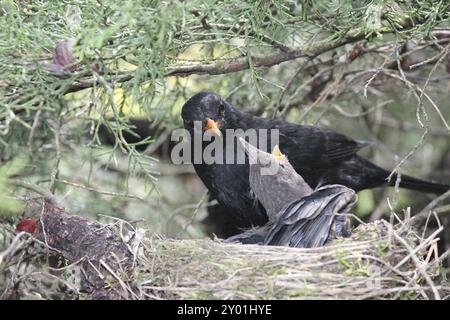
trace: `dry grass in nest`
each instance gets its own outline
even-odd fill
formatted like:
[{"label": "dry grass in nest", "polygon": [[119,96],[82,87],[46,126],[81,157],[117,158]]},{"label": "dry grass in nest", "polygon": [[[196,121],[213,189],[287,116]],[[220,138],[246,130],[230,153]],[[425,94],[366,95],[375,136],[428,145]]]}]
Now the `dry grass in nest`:
[{"label": "dry grass in nest", "polygon": [[[360,225],[349,239],[335,239],[325,247],[310,249],[252,245],[230,244],[207,239],[193,240],[182,240],[164,239],[156,236],[146,237],[134,237],[129,242],[130,248],[134,253],[135,262],[131,274],[114,273],[106,276],[112,285],[117,281],[130,292],[130,299],[324,299],[446,299],[450,293],[450,288],[441,272],[441,262],[446,254],[438,256],[436,246],[441,228],[425,238],[420,237],[409,225],[402,223],[392,228],[384,219],[373,223]],[[79,275],[76,262],[56,269],[49,268],[49,257],[56,257],[49,248],[26,235],[22,235],[20,239],[6,236],[11,229],[3,228],[3,241],[9,241],[9,246],[0,255],[0,298],[90,298],[78,292]]]}]

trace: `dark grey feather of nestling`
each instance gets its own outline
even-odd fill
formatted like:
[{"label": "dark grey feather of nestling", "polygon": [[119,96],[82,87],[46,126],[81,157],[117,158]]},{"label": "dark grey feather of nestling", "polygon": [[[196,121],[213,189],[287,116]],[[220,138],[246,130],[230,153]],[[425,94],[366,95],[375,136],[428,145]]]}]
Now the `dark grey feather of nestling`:
[{"label": "dark grey feather of nestling", "polygon": [[[266,209],[269,217],[269,222],[263,226],[251,229],[227,239],[228,242],[237,242],[249,244],[278,245],[296,247],[316,247],[324,245],[335,229],[337,237],[347,235],[344,225],[345,221],[340,214],[347,214],[358,198],[355,191],[342,185],[329,185],[321,187],[314,191],[309,186],[293,168],[283,155],[270,154],[256,148],[240,138],[241,144],[249,157],[250,167],[250,184],[253,192]],[[274,174],[262,174],[264,168],[268,169],[270,165]]]}]

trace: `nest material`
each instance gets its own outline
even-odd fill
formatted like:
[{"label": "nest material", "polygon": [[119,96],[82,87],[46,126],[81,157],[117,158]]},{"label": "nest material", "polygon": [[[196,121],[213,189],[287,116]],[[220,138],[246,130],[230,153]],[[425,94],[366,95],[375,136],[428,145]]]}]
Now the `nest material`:
[{"label": "nest material", "polygon": [[[155,291],[155,295],[167,298],[252,299],[346,299],[403,298],[407,299],[424,298],[442,298],[449,289],[434,282],[427,284],[425,277],[432,281],[440,277],[437,260],[425,261],[434,243],[432,238],[420,242],[415,234],[408,232],[403,234],[402,243],[397,239],[392,239],[389,245],[389,224],[383,221],[357,227],[352,238],[336,240],[325,247],[310,249],[251,245],[227,244],[206,240],[176,240],[154,241],[146,247],[156,253],[148,263],[153,265],[153,278],[140,289]],[[410,249],[415,258],[419,259],[420,265],[416,265],[410,255]]]},{"label": "nest material", "polygon": [[[360,225],[350,238],[334,240],[325,247],[309,249],[269,246],[229,244],[216,240],[179,240],[163,239],[155,236],[145,237],[142,229],[137,229],[127,244],[133,257],[132,268],[127,261],[127,268],[95,268],[95,272],[104,280],[102,291],[111,292],[112,298],[145,299],[365,299],[445,299],[450,292],[449,284],[442,279],[440,264],[441,258],[436,255],[437,232],[425,239],[420,238],[407,224],[400,224],[393,228],[386,222],[382,220],[370,224]],[[88,251],[80,261],[71,261],[64,257],[64,247],[57,252],[43,242],[22,234],[13,238],[10,228],[1,226],[0,231],[8,245],[6,250],[0,253],[0,298],[94,298],[90,293],[80,293],[80,278],[85,271],[79,271],[89,258]],[[60,262],[49,269],[49,256]],[[121,224],[106,227],[116,230],[123,229]],[[109,258],[115,253],[105,253]]]}]

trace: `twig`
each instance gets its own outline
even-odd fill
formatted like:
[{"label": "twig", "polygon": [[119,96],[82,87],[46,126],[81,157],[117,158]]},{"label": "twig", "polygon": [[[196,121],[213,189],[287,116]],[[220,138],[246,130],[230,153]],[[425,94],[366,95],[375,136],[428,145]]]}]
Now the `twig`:
[{"label": "twig", "polygon": [[[335,49],[344,45],[365,39],[365,33],[360,29],[351,30],[342,38],[338,40],[330,39],[325,39],[317,42],[313,45],[309,45],[297,49],[272,53],[264,56],[254,57],[250,57],[253,63],[250,67],[248,57],[243,57],[230,61],[219,61],[209,64],[172,65],[167,67],[169,71],[164,75],[165,77],[176,76],[188,76],[194,74],[203,74],[214,75],[232,73],[249,69],[251,67],[257,68],[260,67],[269,67],[280,64],[284,62],[302,57],[314,57],[331,50]],[[75,92],[96,86],[100,80],[91,78],[89,79],[79,79],[72,85],[66,89],[65,93]],[[124,72],[117,77],[112,79],[115,83],[122,83],[132,80],[135,75],[131,72]],[[404,31],[412,26],[409,20],[403,26]],[[392,30],[387,30],[383,33],[388,33]]]},{"label": "twig", "polygon": [[443,201],[448,198],[450,198],[450,190],[431,201],[424,209],[423,209],[417,214],[413,217],[413,222],[417,223],[422,220],[426,218],[429,214],[430,211]]},{"label": "twig", "polygon": [[24,232],[22,231],[15,236],[8,248],[0,253],[0,266],[2,263],[4,258],[17,248],[20,248],[23,243],[18,241],[21,240],[22,236],[25,235],[29,236],[30,235],[26,232]]},{"label": "twig", "polygon": [[165,128],[163,132],[159,135],[157,139],[146,148],[143,153],[149,155],[150,155],[156,151],[163,143],[167,141],[171,133],[171,130],[167,128]]},{"label": "twig", "polygon": [[125,194],[113,192],[98,190],[94,188],[83,185],[65,180],[60,179],[56,179],[55,182],[61,183],[92,192],[104,195],[111,196],[128,198],[133,199],[137,199],[141,201],[145,202],[145,199],[141,197],[134,195]]},{"label": "twig", "polygon": [[55,160],[51,175],[49,186],[49,191],[54,195],[56,186],[55,185],[55,181],[58,177],[59,171],[59,167],[62,155],[61,144],[61,118],[59,118],[57,122],[55,124],[53,130],[54,131],[55,145],[56,152],[55,153]]},{"label": "twig", "polygon": [[401,237],[394,231],[393,234],[395,238],[404,245],[407,249],[409,253],[411,258],[415,264],[417,268],[424,278],[430,287],[433,293],[436,300],[441,300],[440,295],[435,285],[428,274],[426,272],[426,266],[425,268],[422,266],[420,261],[415,253],[413,248]]},{"label": "twig", "polygon": [[188,227],[193,223],[196,216],[199,210],[203,204],[206,199],[209,192],[206,190],[195,208],[193,213],[190,219],[186,225],[180,230],[176,236],[177,239],[181,234],[185,232]]},{"label": "twig", "polygon": [[[204,29],[209,30],[214,29],[218,29],[224,31],[231,31],[238,35],[242,35],[246,30],[237,25],[233,26],[226,25],[222,24],[217,24],[209,23],[206,17],[204,17],[200,20]],[[288,52],[293,50],[282,43],[275,40],[263,34],[259,34],[252,30],[247,35],[257,38],[261,38],[262,41],[267,43],[283,52]]]},{"label": "twig", "polygon": [[8,182],[12,184],[13,185],[27,189],[37,193],[43,197],[47,200],[53,203],[58,203],[57,198],[49,191],[51,190],[45,189],[40,187],[35,184],[26,181],[15,179],[8,179]]},{"label": "twig", "polygon": [[118,281],[120,285],[124,290],[129,292],[135,299],[138,299],[137,295],[136,295],[130,287],[125,284],[125,283],[114,271],[106,262],[101,259],[99,261],[102,266]]},{"label": "twig", "polygon": [[288,79],[280,93],[277,104],[276,104],[274,112],[271,118],[276,118],[278,112],[281,116],[283,113],[284,115],[286,107],[290,104],[286,104],[283,108],[281,103],[286,93],[293,82],[297,77],[304,69],[309,62],[311,62],[311,59],[306,59],[306,60],[302,62],[300,66],[294,74]]},{"label": "twig", "polygon": [[29,135],[27,143],[28,150],[30,154],[33,154],[33,145],[32,145],[35,133],[37,128],[39,127],[40,123],[42,110],[40,108],[36,113],[33,122]]}]

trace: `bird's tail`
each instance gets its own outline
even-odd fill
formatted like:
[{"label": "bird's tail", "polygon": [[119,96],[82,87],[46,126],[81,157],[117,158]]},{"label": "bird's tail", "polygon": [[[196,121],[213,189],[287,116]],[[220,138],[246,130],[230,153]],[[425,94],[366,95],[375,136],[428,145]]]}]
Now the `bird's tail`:
[{"label": "bird's tail", "polygon": [[[401,175],[400,187],[403,188],[414,190],[422,192],[438,194],[442,194],[450,190],[450,185],[447,185],[439,183],[427,181],[416,178],[406,175]],[[395,186],[396,180],[396,175],[393,175],[388,185]]]},{"label": "bird's tail", "polygon": [[[357,186],[355,190],[359,190],[386,185],[395,186],[397,178],[397,174],[393,174],[390,180],[387,179],[391,172],[379,167],[365,159],[358,157],[357,161],[352,162],[352,166],[358,165],[357,169],[365,174],[363,181],[370,181],[370,183],[364,183],[363,185]],[[399,187],[413,190],[427,193],[442,194],[450,190],[450,185],[427,181],[402,174]]]}]

